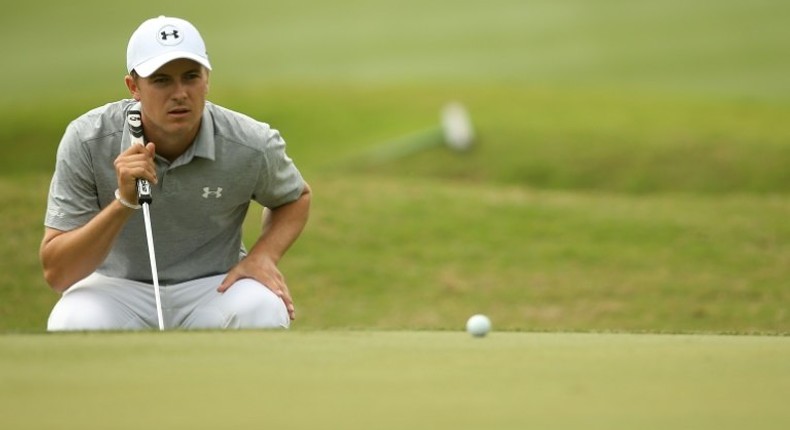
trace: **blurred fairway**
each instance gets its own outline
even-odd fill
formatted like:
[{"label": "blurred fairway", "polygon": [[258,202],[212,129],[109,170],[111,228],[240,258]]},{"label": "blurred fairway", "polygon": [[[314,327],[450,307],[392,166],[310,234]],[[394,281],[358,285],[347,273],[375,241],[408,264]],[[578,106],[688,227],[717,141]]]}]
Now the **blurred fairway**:
[{"label": "blurred fairway", "polygon": [[224,428],[355,429],[607,429],[786,429],[790,424],[786,401],[790,386],[790,339],[778,337],[517,333],[494,332],[482,340],[451,332],[302,331],[298,332],[176,333],[41,335],[0,336],[0,425],[9,429],[132,429],[149,428],[202,429]]},{"label": "blurred fairway", "polygon": [[[127,38],[142,19],[164,13],[192,19],[206,37],[213,66],[210,100],[267,121],[284,134],[290,152],[315,190],[315,203],[309,227],[282,264],[298,308],[294,331],[331,328],[455,329],[473,312],[487,312],[499,328],[517,330],[600,330],[670,332],[790,333],[790,110],[789,3],[785,1],[664,1],[587,0],[458,2],[446,0],[410,1],[230,1],[221,4],[199,1],[177,7],[144,0],[130,6],[97,1],[8,5],[0,19],[0,44],[6,66],[0,70],[0,150],[0,194],[5,198],[0,213],[0,331],[41,331],[56,296],[43,283],[37,258],[47,188],[58,140],[69,121],[92,107],[127,96],[122,83]],[[355,156],[389,140],[437,125],[440,106],[452,99],[467,104],[480,137],[479,147],[463,156],[439,148],[381,165],[349,163]],[[246,242],[255,239],[258,208],[245,229]]]}]

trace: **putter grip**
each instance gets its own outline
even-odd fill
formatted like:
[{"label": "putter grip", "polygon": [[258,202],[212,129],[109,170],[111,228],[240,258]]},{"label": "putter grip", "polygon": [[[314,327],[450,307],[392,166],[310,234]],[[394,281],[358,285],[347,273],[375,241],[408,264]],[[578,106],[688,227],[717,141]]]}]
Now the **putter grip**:
[{"label": "putter grip", "polygon": [[146,179],[140,179],[139,177],[136,181],[138,197],[138,204],[145,204],[143,203],[151,204],[153,199],[152,198],[150,184]]},{"label": "putter grip", "polygon": [[[131,137],[131,144],[137,144],[144,145],[144,137],[141,116],[141,112],[138,110],[132,109],[128,111],[127,120]],[[150,184],[147,179],[137,178],[136,182],[138,198],[138,204],[152,203],[152,197]]]}]

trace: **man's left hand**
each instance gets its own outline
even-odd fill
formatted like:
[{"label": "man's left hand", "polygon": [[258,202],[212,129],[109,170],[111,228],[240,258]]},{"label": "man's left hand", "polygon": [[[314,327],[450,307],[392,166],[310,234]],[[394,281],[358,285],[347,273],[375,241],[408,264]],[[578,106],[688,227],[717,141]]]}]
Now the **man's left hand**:
[{"label": "man's left hand", "polygon": [[246,278],[254,279],[267,287],[283,300],[291,320],[295,320],[295,308],[288,288],[284,277],[271,258],[248,255],[229,271],[217,290],[222,294],[237,281]]}]

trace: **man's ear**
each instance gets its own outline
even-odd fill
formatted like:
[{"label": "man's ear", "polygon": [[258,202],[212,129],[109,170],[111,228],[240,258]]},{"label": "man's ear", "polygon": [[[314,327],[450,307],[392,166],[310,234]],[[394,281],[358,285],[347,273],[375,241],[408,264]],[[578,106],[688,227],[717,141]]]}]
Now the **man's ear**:
[{"label": "man's ear", "polygon": [[130,75],[125,75],[125,83],[130,93],[134,100],[140,101],[139,87],[135,78]]}]

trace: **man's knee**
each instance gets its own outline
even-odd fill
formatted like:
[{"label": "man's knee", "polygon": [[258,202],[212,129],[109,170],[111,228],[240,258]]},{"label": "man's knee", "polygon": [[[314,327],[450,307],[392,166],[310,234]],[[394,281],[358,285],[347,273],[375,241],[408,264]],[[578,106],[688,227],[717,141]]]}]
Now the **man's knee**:
[{"label": "man's knee", "polygon": [[71,292],[63,296],[56,304],[50,314],[47,326],[48,331],[112,330],[143,329],[144,325],[141,321],[137,321],[132,315],[110,299],[94,292],[89,287]]},{"label": "man's knee", "polygon": [[290,320],[283,300],[262,284],[252,279],[243,279],[238,281],[214,300],[194,311],[189,325],[193,328],[225,328],[240,329],[263,328],[289,328]]}]

